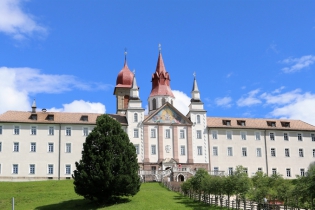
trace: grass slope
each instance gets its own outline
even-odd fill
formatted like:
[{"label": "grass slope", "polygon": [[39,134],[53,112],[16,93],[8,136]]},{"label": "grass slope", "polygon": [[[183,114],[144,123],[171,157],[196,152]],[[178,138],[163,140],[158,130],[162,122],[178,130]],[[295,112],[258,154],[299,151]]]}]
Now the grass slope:
[{"label": "grass slope", "polygon": [[124,209],[131,210],[135,209],[140,210],[142,209],[147,210],[163,210],[192,209],[197,210],[210,209],[214,210],[217,208],[195,202],[177,193],[167,190],[158,183],[146,183],[142,184],[140,191],[136,196],[122,199],[118,201],[118,203],[112,205],[100,207],[78,195],[74,193],[73,185],[73,181],[69,180],[64,180],[62,181],[52,181],[30,182],[0,182],[0,209],[11,209],[11,200],[13,196],[15,199],[15,210],[25,210],[29,209],[46,210],[58,210],[77,209],[75,210],[101,209],[120,210]]}]

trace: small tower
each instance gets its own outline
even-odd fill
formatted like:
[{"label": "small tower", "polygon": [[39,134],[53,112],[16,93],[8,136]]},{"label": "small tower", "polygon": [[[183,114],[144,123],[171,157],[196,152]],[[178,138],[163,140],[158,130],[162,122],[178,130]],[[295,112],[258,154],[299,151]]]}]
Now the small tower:
[{"label": "small tower", "polygon": [[160,45],[159,46],[159,52],[156,70],[152,75],[152,88],[148,101],[149,114],[158,109],[167,102],[173,104],[173,101],[175,98],[170,87],[170,76],[168,72],[166,71],[162,57]]},{"label": "small tower", "polygon": [[125,114],[128,107],[128,105],[130,97],[130,89],[131,91],[134,75],[130,70],[128,67],[127,63],[127,59],[126,57],[127,53],[125,50],[125,58],[124,65],[122,69],[119,73],[117,77],[116,84],[114,92],[114,95],[116,95],[116,114]]}]

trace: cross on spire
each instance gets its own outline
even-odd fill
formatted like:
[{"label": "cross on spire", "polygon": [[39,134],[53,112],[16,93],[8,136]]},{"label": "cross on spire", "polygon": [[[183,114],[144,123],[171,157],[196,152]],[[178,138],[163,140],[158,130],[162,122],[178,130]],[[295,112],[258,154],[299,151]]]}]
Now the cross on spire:
[{"label": "cross on spire", "polygon": [[159,52],[161,52],[161,44],[160,43],[158,44]]}]

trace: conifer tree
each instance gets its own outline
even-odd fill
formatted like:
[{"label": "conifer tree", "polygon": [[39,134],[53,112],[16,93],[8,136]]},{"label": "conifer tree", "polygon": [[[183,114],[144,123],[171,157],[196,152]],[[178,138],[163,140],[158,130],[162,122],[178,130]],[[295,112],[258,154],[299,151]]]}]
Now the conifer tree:
[{"label": "conifer tree", "polygon": [[96,200],[99,202],[104,202],[114,197],[121,196],[133,196],[139,191],[140,185],[140,180],[138,174],[139,167],[137,161],[137,154],[134,146],[130,141],[128,136],[121,127],[120,123],[108,115],[101,115],[96,122],[96,126],[93,130],[87,137],[85,142],[83,145],[82,158],[79,162],[75,162],[76,168],[73,175],[75,192],[87,199]]}]

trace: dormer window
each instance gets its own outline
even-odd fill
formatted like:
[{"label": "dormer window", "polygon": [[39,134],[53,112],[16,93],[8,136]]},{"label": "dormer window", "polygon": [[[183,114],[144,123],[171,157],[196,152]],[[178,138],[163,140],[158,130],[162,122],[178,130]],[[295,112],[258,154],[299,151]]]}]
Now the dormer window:
[{"label": "dormer window", "polygon": [[244,120],[238,120],[237,123],[239,126],[246,126],[246,124]]},{"label": "dormer window", "polygon": [[54,115],[48,115],[46,118],[46,120],[53,121],[54,121]]},{"label": "dormer window", "polygon": [[223,125],[230,126],[231,126],[231,121],[229,120],[223,120],[222,123],[223,121]]},{"label": "dormer window", "polygon": [[267,125],[270,127],[276,127],[276,122],[274,121],[267,121]]},{"label": "dormer window", "polygon": [[30,117],[31,120],[37,120],[37,114],[32,114]]},{"label": "dormer window", "polygon": [[290,122],[281,122],[282,127],[290,127]]},{"label": "dormer window", "polygon": [[82,121],[88,121],[88,116],[86,115],[82,115],[80,119]]}]

